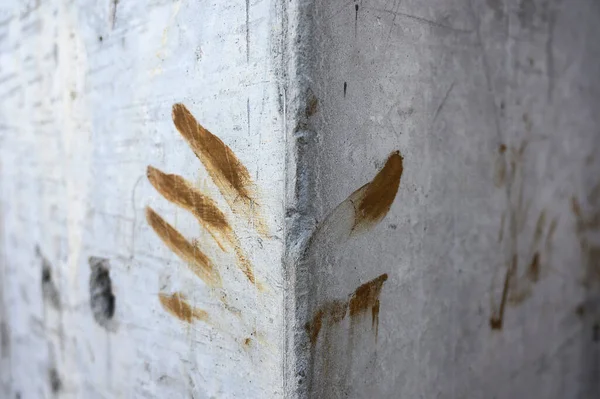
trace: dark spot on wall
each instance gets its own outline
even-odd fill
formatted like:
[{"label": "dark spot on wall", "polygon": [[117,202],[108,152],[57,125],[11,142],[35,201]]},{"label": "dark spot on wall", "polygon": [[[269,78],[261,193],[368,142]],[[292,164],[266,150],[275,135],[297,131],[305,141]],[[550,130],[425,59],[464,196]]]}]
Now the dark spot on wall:
[{"label": "dark spot on wall", "polygon": [[593,325],[592,330],[592,341],[596,343],[600,341],[600,324],[597,323]]},{"label": "dark spot on wall", "polygon": [[103,36],[98,36],[98,40],[101,44],[103,41]]},{"label": "dark spot on wall", "polygon": [[59,292],[53,279],[52,271],[52,267],[48,259],[43,256],[39,247],[35,249],[37,255],[41,260],[41,277],[42,293],[45,303],[47,303],[51,306],[56,309],[60,309],[61,305]]},{"label": "dark spot on wall", "polygon": [[305,112],[306,118],[310,117],[316,113],[318,109],[318,100],[311,89],[308,89],[307,98],[307,104]]},{"label": "dark spot on wall", "polygon": [[347,89],[347,82],[344,82],[343,89],[343,94],[344,98],[346,97]]},{"label": "dark spot on wall", "polygon": [[489,8],[493,10],[494,14],[494,18],[498,19],[502,19],[504,15],[504,6],[502,0],[487,0],[487,4]]},{"label": "dark spot on wall", "polygon": [[20,392],[16,392],[15,395],[15,399],[21,399],[21,394]]},{"label": "dark spot on wall", "polygon": [[62,386],[62,383],[57,371],[54,367],[49,370],[49,379],[50,387],[53,393],[57,393],[61,390]]},{"label": "dark spot on wall", "polygon": [[88,261],[91,269],[91,273],[89,281],[90,301],[91,310],[95,320],[99,325],[107,329],[111,330],[111,321],[113,318],[115,310],[115,297],[112,290],[112,285],[109,268],[109,263],[108,259],[97,257],[90,257]]},{"label": "dark spot on wall", "polygon": [[527,275],[530,281],[535,282],[539,281],[540,273],[540,257],[539,252],[535,252],[527,270]]},{"label": "dark spot on wall", "polygon": [[505,144],[500,144],[498,150],[500,154],[504,154],[506,152],[507,148]]},{"label": "dark spot on wall", "polygon": [[584,304],[580,304],[575,308],[575,312],[577,316],[581,318],[585,317],[586,312],[586,308]]},{"label": "dark spot on wall", "polygon": [[3,320],[1,320],[0,323],[0,353],[2,358],[6,358],[9,354],[10,348],[10,339],[9,334],[8,327],[7,323]]}]

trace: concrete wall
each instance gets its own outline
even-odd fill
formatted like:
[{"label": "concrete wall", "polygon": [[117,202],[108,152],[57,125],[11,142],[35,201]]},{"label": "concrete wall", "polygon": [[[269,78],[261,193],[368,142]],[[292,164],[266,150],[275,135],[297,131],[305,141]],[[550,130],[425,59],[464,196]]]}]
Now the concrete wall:
[{"label": "concrete wall", "polygon": [[182,0],[10,1],[0,6],[0,398],[101,398],[105,397],[194,398],[348,397],[357,398],[600,398],[599,212],[600,77],[600,8],[594,0],[450,1],[188,1]]},{"label": "concrete wall", "polygon": [[[87,398],[278,397],[282,396],[283,276],[280,261],[283,252],[284,126],[280,110],[278,76],[282,31],[282,5],[275,1],[217,2],[195,1],[12,1],[0,4],[0,106],[2,251],[0,317],[2,323],[1,398]],[[245,198],[231,203],[227,184],[221,188],[218,168],[197,156],[172,120],[172,106],[183,103],[199,122],[226,145],[247,171],[254,209],[249,218]],[[190,199],[162,186],[163,194],[153,187],[147,175],[148,165],[188,180],[224,214],[232,231],[197,221],[194,215],[176,202]],[[184,260],[162,241],[147,221],[147,206],[179,232],[198,253]],[[220,284],[206,277],[199,251],[205,253]],[[249,264],[254,271],[256,286],[241,270]],[[216,221],[214,214],[206,211],[204,221]],[[164,232],[165,224],[155,223],[156,230]],[[185,251],[185,242],[170,244]]]},{"label": "concrete wall", "polygon": [[[303,389],[314,397],[397,398],[591,398],[600,397],[598,212],[600,208],[600,82],[595,77],[600,76],[600,8],[596,1],[339,1],[316,2],[309,14],[313,22],[313,59],[307,59],[313,79],[305,82],[318,100],[318,111],[310,118],[312,173],[315,217],[319,239],[311,241],[299,273],[304,278],[306,306],[299,308],[299,318],[306,320],[309,334],[297,348],[305,353]],[[399,191],[387,216],[375,226],[357,235],[348,219],[360,219],[363,205],[353,192],[373,179],[394,150],[404,157]],[[362,297],[365,310],[352,312],[352,302]],[[341,212],[350,195],[353,207]],[[388,280],[373,280],[385,274]]]}]

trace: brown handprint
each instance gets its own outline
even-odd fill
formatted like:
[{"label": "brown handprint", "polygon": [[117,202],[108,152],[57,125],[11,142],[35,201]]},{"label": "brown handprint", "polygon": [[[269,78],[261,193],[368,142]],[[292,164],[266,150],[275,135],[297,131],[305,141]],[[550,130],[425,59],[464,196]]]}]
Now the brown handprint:
[{"label": "brown handprint", "polygon": [[[546,265],[549,261],[553,236],[559,220],[553,217],[548,226],[546,212],[542,209],[537,218],[533,234],[529,240],[530,245],[526,251],[518,245],[526,241],[524,235],[530,213],[531,201],[524,201],[525,178],[523,169],[524,159],[528,143],[524,140],[519,147],[508,147],[503,144],[499,146],[494,183],[498,188],[505,187],[507,191],[508,208],[501,218],[498,240],[503,243],[504,236],[508,236],[507,248],[509,254],[503,266],[505,270],[501,291],[499,305],[492,295],[492,313],[489,321],[491,330],[499,330],[503,328],[504,317],[507,306],[515,306],[521,303],[532,295],[534,285],[540,280],[543,271],[550,268]],[[545,249],[541,244],[545,234]]]},{"label": "brown handprint", "polygon": [[[200,160],[235,215],[247,219],[256,229],[261,236],[265,236],[267,231],[266,225],[258,214],[258,207],[255,198],[255,188],[247,169],[238,159],[230,148],[219,139],[199,124],[183,104],[174,104],[172,112],[172,118],[177,129],[190,146],[196,156]],[[147,179],[164,198],[194,215],[200,225],[209,232],[221,250],[228,252],[233,251],[237,260],[237,265],[251,283],[261,288],[256,281],[252,265],[241,247],[240,241],[224,213],[220,210],[215,202],[181,176],[174,174],[167,174],[152,166],[147,166]],[[146,207],[146,218],[149,224],[162,241],[179,257],[187,264],[191,271],[206,283],[209,287],[218,288],[222,286],[221,275],[212,260],[202,251],[198,242],[188,240],[150,207]],[[205,311],[191,307],[181,293],[168,294],[160,293],[159,297],[161,305],[171,314],[187,322],[198,320],[208,320],[208,315]]]},{"label": "brown handprint", "polygon": [[[352,374],[354,344],[360,342],[371,342],[377,344],[380,304],[380,294],[388,277],[388,273],[384,273],[360,285],[353,292],[340,297],[334,294],[334,299],[328,299],[327,289],[320,290],[318,282],[312,283],[315,291],[312,295],[320,301],[314,304],[305,323],[306,343],[310,349],[308,391],[315,397],[333,397],[345,389]],[[403,158],[399,152],[394,152],[388,158],[384,166],[371,181],[354,192],[331,212],[319,226],[310,239],[305,257],[311,263],[317,265],[315,270],[321,270],[321,266],[329,261],[325,259],[346,241],[358,235],[367,233],[383,219],[390,209],[398,191],[403,170]],[[370,330],[374,332],[375,340],[371,341],[369,336],[363,333]],[[340,267],[341,274],[349,272]]]}]

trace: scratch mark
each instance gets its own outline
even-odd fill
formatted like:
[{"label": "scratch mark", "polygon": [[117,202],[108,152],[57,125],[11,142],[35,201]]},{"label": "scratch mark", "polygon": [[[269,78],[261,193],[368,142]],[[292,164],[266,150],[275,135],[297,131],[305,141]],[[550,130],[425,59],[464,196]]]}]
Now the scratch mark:
[{"label": "scratch mark", "polygon": [[245,19],[246,31],[246,53],[247,63],[249,63],[250,53],[250,33],[249,20],[249,16],[250,0],[246,0],[245,5],[245,15],[246,21]]},{"label": "scratch mark", "polygon": [[450,94],[454,86],[455,82],[452,82],[452,83],[447,90],[442,101],[437,108],[435,113],[433,119],[432,123],[436,121],[443,107],[447,101]]},{"label": "scratch mark", "polygon": [[117,12],[117,8],[119,1],[120,0],[112,0],[111,20],[111,29],[114,29],[116,20]]},{"label": "scratch mark", "polygon": [[546,242],[545,245],[547,250],[551,249],[554,236],[558,223],[558,218],[553,218],[553,219],[550,224],[546,238]]},{"label": "scratch mark", "polygon": [[163,293],[159,293],[159,300],[163,308],[169,313],[184,322],[191,323],[195,320],[208,321],[208,313],[204,310],[192,307],[187,301],[185,297],[182,293],[176,292],[170,295]]},{"label": "scratch mark", "polygon": [[211,261],[198,247],[187,240],[172,226],[161,217],[151,208],[147,206],[146,211],[146,218],[149,224],[162,241],[177,255],[186,262],[192,271],[208,285],[216,287],[221,286],[221,279],[219,273],[214,267]]},{"label": "scratch mark", "polygon": [[359,5],[357,4],[355,4],[355,24],[354,28],[355,32],[355,39],[357,36],[357,25],[358,17]]},{"label": "scratch mark", "polygon": [[372,7],[367,8],[377,11],[411,19],[418,22],[434,27],[446,29],[458,33],[471,33],[472,30],[457,28],[439,23],[422,17],[405,13],[399,11],[389,10]]}]

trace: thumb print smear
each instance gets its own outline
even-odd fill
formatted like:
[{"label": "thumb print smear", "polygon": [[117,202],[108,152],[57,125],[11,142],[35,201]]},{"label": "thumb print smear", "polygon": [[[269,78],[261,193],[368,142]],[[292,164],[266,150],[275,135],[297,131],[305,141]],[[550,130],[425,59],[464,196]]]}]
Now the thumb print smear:
[{"label": "thumb print smear", "polygon": [[204,310],[193,307],[188,303],[184,295],[178,292],[169,295],[164,293],[159,293],[159,300],[164,309],[169,313],[179,319],[188,323],[192,323],[194,320],[207,321],[208,319],[208,313]]},{"label": "thumb print smear", "polygon": [[377,225],[388,213],[397,194],[403,170],[403,158],[397,150],[389,156],[384,166],[371,181],[358,189],[342,202],[325,218],[311,238],[311,243],[342,242],[355,235],[368,231]]}]

